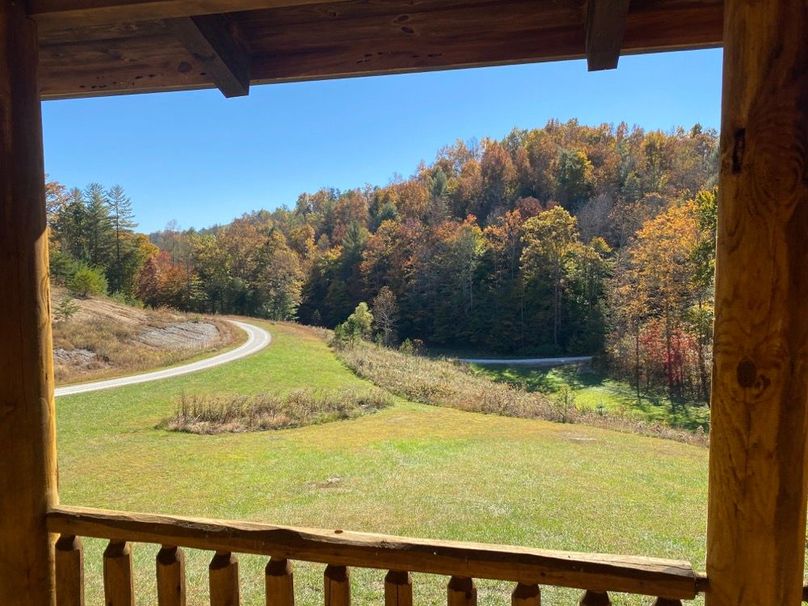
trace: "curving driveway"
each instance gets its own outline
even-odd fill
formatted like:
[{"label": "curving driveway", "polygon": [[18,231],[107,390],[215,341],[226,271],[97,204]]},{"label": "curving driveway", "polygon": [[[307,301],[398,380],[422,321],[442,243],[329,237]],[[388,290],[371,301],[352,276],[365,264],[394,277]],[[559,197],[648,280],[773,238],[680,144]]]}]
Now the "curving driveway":
[{"label": "curving driveway", "polygon": [[265,330],[254,325],[238,321],[228,320],[247,333],[248,337],[245,343],[233,350],[189,364],[161,370],[125,377],[55,388],[56,397],[114,388],[159,380],[179,376],[204,370],[244,358],[258,352],[268,346],[271,341],[271,335]]}]

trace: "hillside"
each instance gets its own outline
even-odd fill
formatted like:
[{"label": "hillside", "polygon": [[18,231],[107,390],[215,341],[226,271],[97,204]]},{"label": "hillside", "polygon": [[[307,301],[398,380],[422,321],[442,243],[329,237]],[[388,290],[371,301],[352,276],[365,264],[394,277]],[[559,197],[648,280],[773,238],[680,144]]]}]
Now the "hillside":
[{"label": "hillside", "polygon": [[[445,407],[417,404],[398,397],[390,407],[354,419],[283,430],[200,435],[163,430],[161,423],[174,413],[184,397],[291,393],[302,388],[331,392],[346,389],[371,394],[375,388],[342,365],[318,332],[301,326],[254,321],[273,333],[272,345],[253,356],[209,371],[137,386],[60,398],[58,410],[60,495],[64,504],[319,527],[585,551],[610,552],[689,559],[698,569],[704,566],[707,451],[701,447],[586,426],[482,414]],[[243,605],[264,605],[264,558],[239,555]],[[208,604],[207,569],[212,553],[187,549],[188,605]],[[143,604],[154,603],[154,545],[133,545],[136,592]],[[322,566],[295,562],[295,583],[300,604],[322,604]],[[353,570],[353,605],[383,604],[383,571]],[[102,603],[102,553],[106,542],[86,540],[87,603]],[[413,575],[417,604],[436,606],[446,603],[445,577]],[[510,604],[511,584],[480,581],[480,604]],[[543,587],[543,605],[577,604],[578,592]],[[649,602],[615,594],[615,604],[638,606]]]},{"label": "hillside", "polygon": [[52,294],[56,318],[53,325],[54,363],[57,385],[131,373],[174,364],[187,359],[233,345],[242,338],[240,332],[228,322],[214,317],[183,313],[167,309],[154,310],[129,306],[106,297],[70,298],[63,289],[55,287]]}]

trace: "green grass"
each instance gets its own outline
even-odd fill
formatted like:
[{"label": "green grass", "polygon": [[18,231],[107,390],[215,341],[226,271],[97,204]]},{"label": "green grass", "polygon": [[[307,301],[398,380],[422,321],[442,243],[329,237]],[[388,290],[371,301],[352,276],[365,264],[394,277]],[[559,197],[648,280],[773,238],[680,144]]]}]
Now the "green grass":
[{"label": "green grass", "polygon": [[[701,569],[704,561],[707,478],[707,450],[669,441],[581,426],[479,414],[397,400],[393,407],[357,419],[282,431],[194,436],[155,428],[170,413],[179,394],[288,392],[299,387],[373,389],[340,364],[322,340],[310,331],[288,325],[267,325],[273,336],[273,344],[258,355],[210,371],[149,384],[62,398],[57,401],[62,503],[74,505],[260,521],[279,524],[339,528],[414,536],[515,544],[557,549],[624,553],[688,559]],[[158,546],[135,545],[137,604],[155,604],[154,559]],[[299,604],[322,604],[322,566],[298,564],[294,573]],[[352,578],[354,605],[383,603],[383,571],[356,570]],[[263,604],[263,558],[240,557],[243,604]],[[207,603],[206,567],[212,553],[191,551],[188,562],[189,605]],[[101,543],[88,540],[86,557],[88,604],[101,604]],[[445,604],[445,577],[414,575],[416,604]],[[480,581],[480,604],[508,604],[511,585]],[[549,588],[543,589],[543,604],[573,604],[577,593]],[[616,603],[641,604],[642,599],[617,597]]]},{"label": "green grass", "polygon": [[672,402],[665,394],[642,392],[639,401],[633,386],[626,382],[620,381],[588,368],[568,367],[550,369],[500,365],[496,366],[473,365],[477,372],[493,380],[520,386],[529,391],[537,391],[550,395],[558,392],[565,385],[572,390],[576,406],[583,410],[601,410],[639,420],[666,424],[678,428],[693,430],[698,428],[707,429],[709,425],[709,408],[701,404]]}]

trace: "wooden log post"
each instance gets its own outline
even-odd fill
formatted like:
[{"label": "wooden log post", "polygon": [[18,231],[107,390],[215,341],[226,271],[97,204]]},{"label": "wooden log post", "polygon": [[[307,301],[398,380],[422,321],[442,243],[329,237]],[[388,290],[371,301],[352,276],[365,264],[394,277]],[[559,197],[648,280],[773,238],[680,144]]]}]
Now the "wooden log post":
[{"label": "wooden log post", "polygon": [[384,581],[385,606],[412,606],[413,602],[413,595],[411,575],[405,571],[389,571],[386,575]]},{"label": "wooden log post", "polygon": [[477,590],[473,578],[454,576],[451,577],[447,587],[447,602],[448,606],[477,606]]},{"label": "wooden log post", "polygon": [[158,602],[158,606],[186,606],[186,599],[185,558],[184,552],[176,546],[162,546],[156,557],[156,571]]},{"label": "wooden log post", "polygon": [[587,590],[584,594],[579,602],[579,606],[611,606],[612,603],[607,593]]},{"label": "wooden log post", "polygon": [[239,606],[240,600],[238,558],[230,552],[216,552],[209,566],[209,579],[210,601],[211,606]]},{"label": "wooden log post", "polygon": [[540,606],[541,602],[541,598],[540,587],[536,584],[526,584],[519,582],[512,593],[512,606]]},{"label": "wooden log post", "polygon": [[132,558],[130,545],[126,542],[112,540],[108,545],[103,554],[103,567],[105,606],[134,606],[134,596],[132,570]]},{"label": "wooden log post", "polygon": [[62,535],[55,544],[55,567],[56,601],[57,606],[84,606],[84,574],[83,549],[81,540],[78,536]]},{"label": "wooden log post", "polygon": [[328,565],[325,570],[324,575],[324,600],[325,606],[350,606],[350,576],[348,568],[344,566]]},{"label": "wooden log post", "polygon": [[272,558],[268,563],[265,570],[266,598],[266,606],[294,606],[294,586],[292,564],[288,559],[284,559]]},{"label": "wooden log post", "polygon": [[51,606],[55,598],[53,546],[46,527],[45,513],[57,501],[52,354],[42,132],[37,68],[38,54],[36,25],[25,16],[25,3],[21,0],[0,0],[0,286],[0,440],[2,455],[0,463],[0,603],[33,606]]},{"label": "wooden log post", "polygon": [[716,286],[716,307],[709,486],[706,605],[711,606],[798,606],[802,597],[806,510],[806,442],[808,427],[808,4],[805,0],[726,0],[724,4],[724,67]]}]

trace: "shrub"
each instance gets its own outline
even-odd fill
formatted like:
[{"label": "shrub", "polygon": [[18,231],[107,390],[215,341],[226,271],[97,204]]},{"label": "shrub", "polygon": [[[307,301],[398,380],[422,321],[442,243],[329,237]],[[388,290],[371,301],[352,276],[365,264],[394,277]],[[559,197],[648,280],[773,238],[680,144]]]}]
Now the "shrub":
[{"label": "shrub", "polygon": [[50,252],[50,275],[54,283],[62,284],[66,284],[81,265],[81,264],[69,255],[57,249],[55,249]]},{"label": "shrub", "polygon": [[69,290],[73,295],[85,298],[91,295],[99,295],[106,294],[107,290],[107,280],[102,270],[84,265],[80,265],[69,279],[67,285]]},{"label": "shrub", "polygon": [[59,303],[53,309],[54,321],[58,322],[67,321],[71,318],[79,311],[79,307],[71,297],[65,296],[60,299]]},{"label": "shrub", "polygon": [[345,322],[336,327],[334,333],[337,344],[342,344],[351,343],[363,339],[368,339],[372,336],[373,321],[373,317],[366,302],[360,302],[356,307],[353,313],[347,318]]}]

